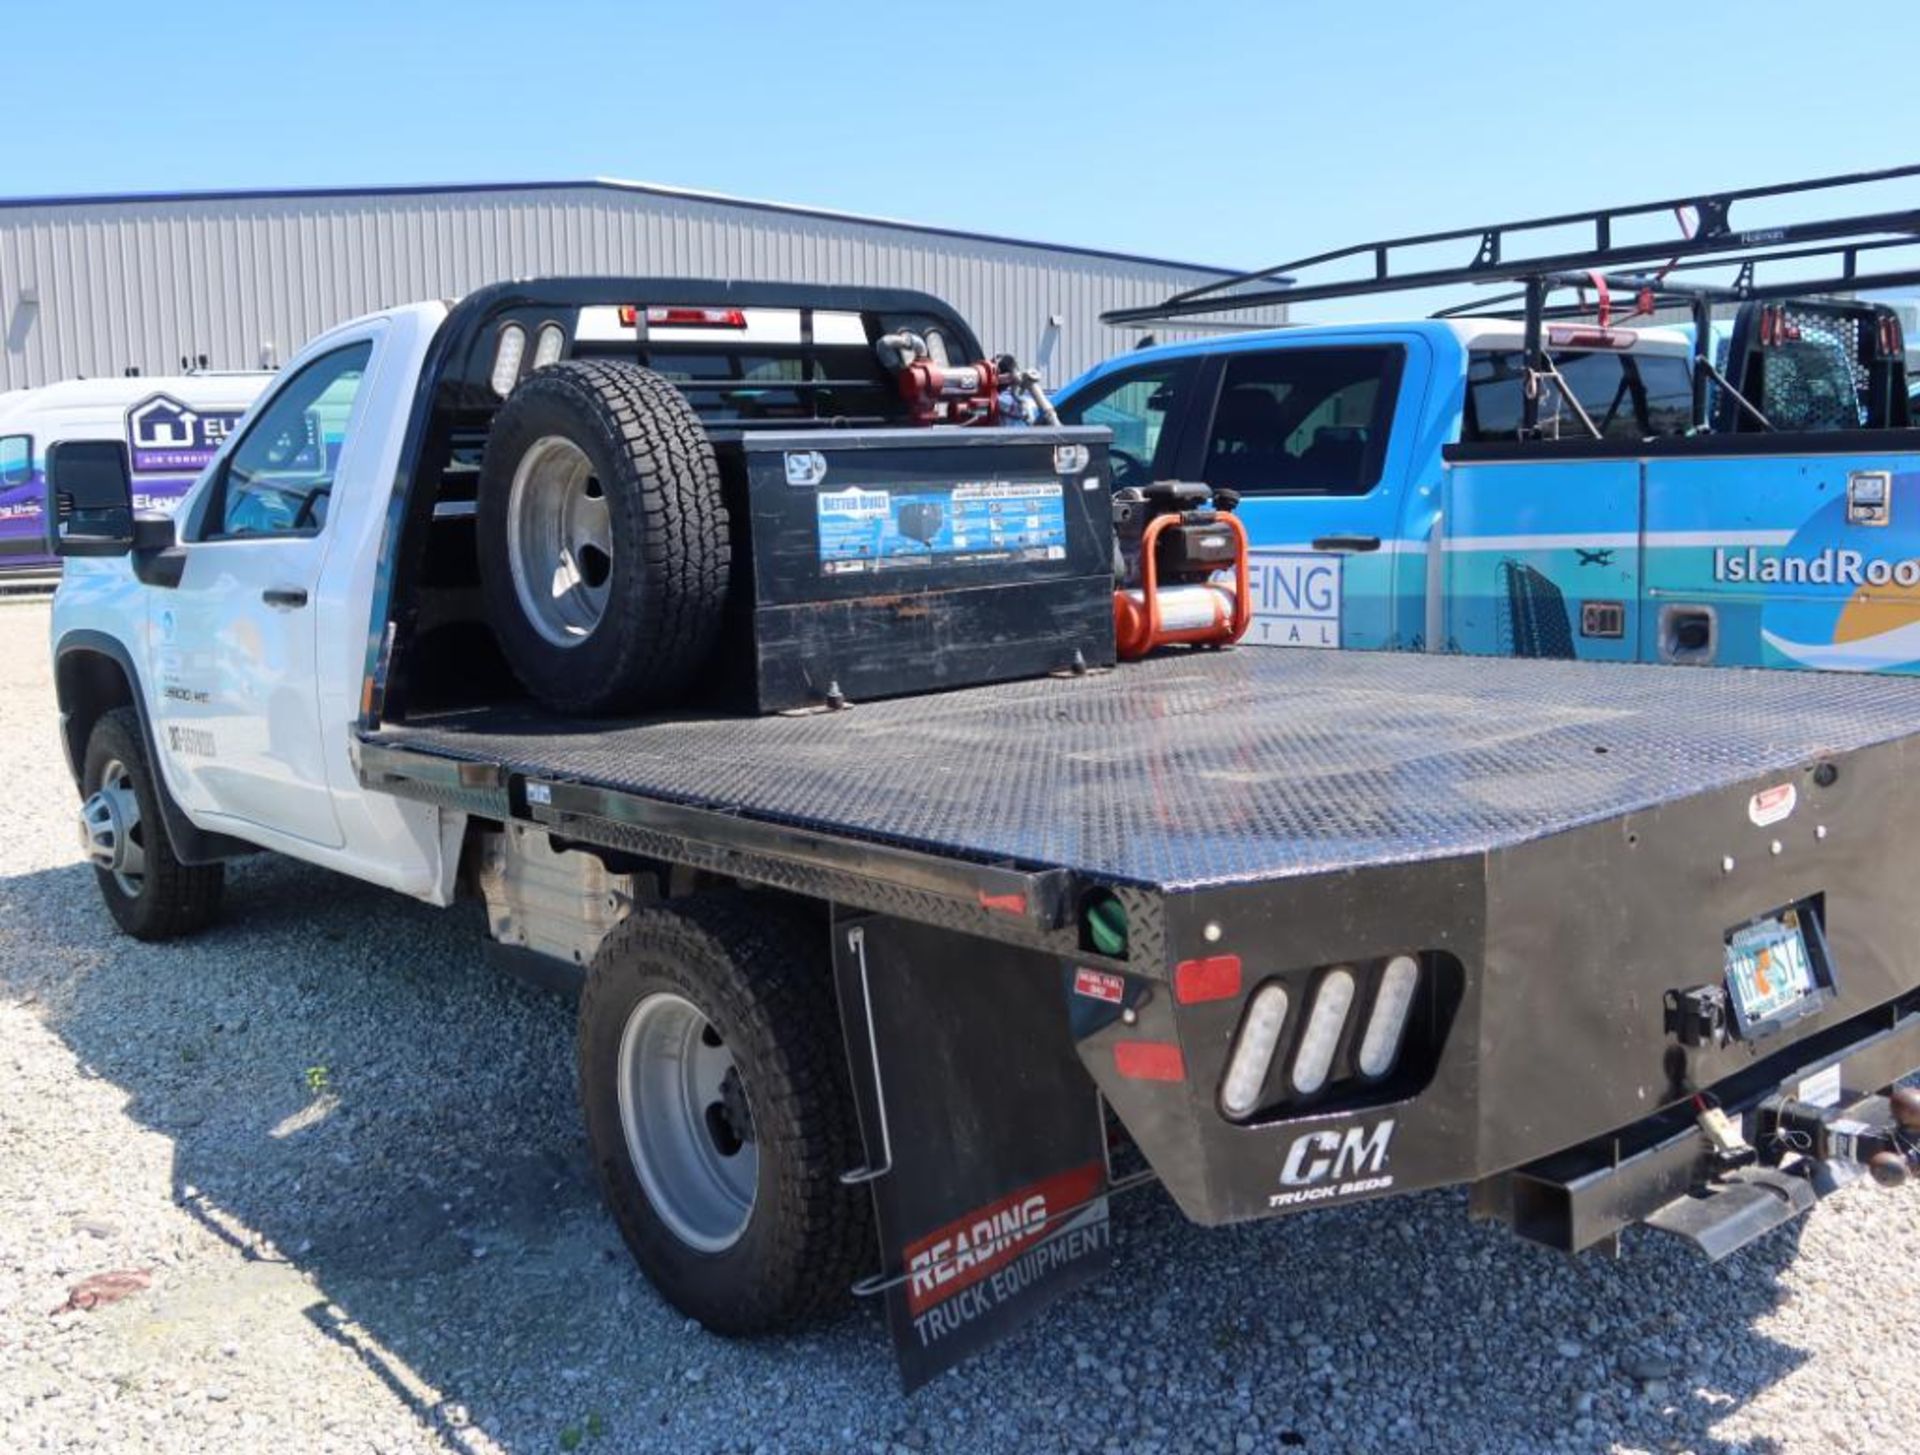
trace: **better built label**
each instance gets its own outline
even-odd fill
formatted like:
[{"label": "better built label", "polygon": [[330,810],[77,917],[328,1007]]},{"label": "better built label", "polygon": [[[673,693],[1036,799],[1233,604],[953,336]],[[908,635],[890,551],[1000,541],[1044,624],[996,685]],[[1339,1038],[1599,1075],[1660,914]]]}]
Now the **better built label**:
[{"label": "better built label", "polygon": [[822,573],[831,575],[1024,561],[1064,560],[1067,545],[1063,487],[1058,481],[962,483],[942,490],[857,487],[817,494],[818,546]]}]

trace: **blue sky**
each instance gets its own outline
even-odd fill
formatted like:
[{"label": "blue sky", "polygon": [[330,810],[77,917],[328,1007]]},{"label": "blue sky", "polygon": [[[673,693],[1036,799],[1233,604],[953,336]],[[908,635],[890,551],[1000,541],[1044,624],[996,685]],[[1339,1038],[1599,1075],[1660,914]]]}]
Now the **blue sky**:
[{"label": "blue sky", "polygon": [[363,3],[140,6],[16,3],[5,18],[8,144],[0,152],[0,195],[618,176],[1198,261],[1255,266],[1366,238],[1916,160],[1920,147],[1907,114],[1920,47],[1920,6],[1856,3],[1831,29],[1805,4],[1662,4],[1228,3],[1110,0],[1098,4],[810,3]]}]

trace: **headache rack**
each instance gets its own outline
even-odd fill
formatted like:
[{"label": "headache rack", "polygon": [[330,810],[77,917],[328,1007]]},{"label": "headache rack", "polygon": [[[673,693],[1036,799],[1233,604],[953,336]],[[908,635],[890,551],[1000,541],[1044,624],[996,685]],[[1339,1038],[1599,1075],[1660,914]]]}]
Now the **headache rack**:
[{"label": "headache rack", "polygon": [[[1432,232],[1352,245],[1206,283],[1174,294],[1158,304],[1106,311],[1102,321],[1120,327],[1195,321],[1231,328],[1219,315],[1313,302],[1471,285],[1519,283],[1519,292],[1441,309],[1436,318],[1472,314],[1523,319],[1529,376],[1551,377],[1544,325],[1550,319],[1597,317],[1603,327],[1610,322],[1613,295],[1632,299],[1635,314],[1678,305],[1688,309],[1695,329],[1693,429],[1707,431],[1713,385],[1733,389],[1714,369],[1707,346],[1714,305],[1792,299],[1920,283],[1920,257],[1894,260],[1889,250],[1920,245],[1920,205],[1806,220],[1749,222],[1749,204],[1803,200],[1836,190],[1920,181],[1919,164],[1489,225]],[[1671,238],[1625,237],[1670,214],[1683,233]],[[1826,261],[1834,264],[1822,277],[1775,277],[1782,266]],[[1522,438],[1538,434],[1539,390],[1525,392]],[[1673,274],[1732,268],[1731,282],[1674,281]],[[1899,354],[1903,345],[1897,322],[1873,344],[1879,353]],[[1551,293],[1571,288],[1593,294],[1572,304],[1549,305]],[[1433,254],[1466,251],[1465,261],[1435,263]],[[1358,274],[1327,279],[1320,275],[1357,266]],[[1585,235],[1582,243],[1568,246],[1568,234]]]}]

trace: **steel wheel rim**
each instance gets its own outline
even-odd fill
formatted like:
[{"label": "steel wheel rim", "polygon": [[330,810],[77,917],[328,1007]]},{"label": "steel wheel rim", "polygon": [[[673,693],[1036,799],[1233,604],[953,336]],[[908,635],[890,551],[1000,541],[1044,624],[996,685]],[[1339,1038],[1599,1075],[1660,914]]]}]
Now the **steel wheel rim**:
[{"label": "steel wheel rim", "polygon": [[81,809],[83,846],[97,867],[111,874],[122,893],[136,899],[142,891],[145,874],[144,837],[140,807],[131,772],[121,760],[114,758],[104,763],[97,786]]},{"label": "steel wheel rim", "polygon": [[521,457],[512,480],[507,505],[507,541],[510,571],[524,617],[545,640],[562,648],[575,647],[591,635],[606,612],[614,566],[610,514],[606,495],[587,455],[573,441],[558,435],[540,438]]},{"label": "steel wheel rim", "polygon": [[691,1001],[668,991],[646,995],[630,1012],[620,1040],[617,1084],[621,1123],[631,1163],[654,1211],[680,1241],[702,1252],[718,1253],[737,1243],[747,1227],[756,1198],[759,1165],[745,1089],[733,1057],[705,1015]]}]

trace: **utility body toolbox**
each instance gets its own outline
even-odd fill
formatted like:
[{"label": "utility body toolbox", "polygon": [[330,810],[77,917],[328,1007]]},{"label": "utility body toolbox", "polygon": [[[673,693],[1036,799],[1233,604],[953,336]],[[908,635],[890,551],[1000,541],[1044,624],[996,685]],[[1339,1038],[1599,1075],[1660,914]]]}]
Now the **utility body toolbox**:
[{"label": "utility body toolbox", "polygon": [[715,441],[738,519],[745,519],[752,574],[736,583],[750,627],[753,706],[767,712],[1113,665],[1113,583],[1105,469],[1106,430],[1033,427],[1019,430],[880,430],[722,435]]}]

